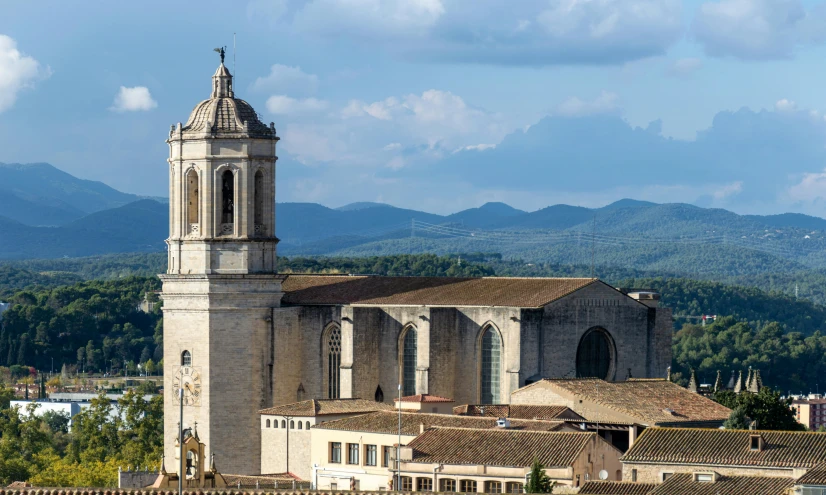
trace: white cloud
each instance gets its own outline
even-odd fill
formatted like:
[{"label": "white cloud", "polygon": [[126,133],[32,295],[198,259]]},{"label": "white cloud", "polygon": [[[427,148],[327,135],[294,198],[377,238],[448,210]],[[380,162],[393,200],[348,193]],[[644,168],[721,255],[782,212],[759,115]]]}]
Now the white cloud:
[{"label": "white cloud", "polygon": [[48,77],[52,74],[48,68],[43,68],[38,61],[31,57],[23,55],[17,48],[15,40],[8,36],[0,34],[0,112],[7,110],[13,106],[20,90],[32,86],[37,80]]},{"label": "white cloud", "polygon": [[385,151],[392,151],[397,150],[402,148],[402,147],[401,143],[395,142],[396,143],[392,143],[388,144],[382,148]]},{"label": "white cloud", "polygon": [[712,195],[715,200],[722,200],[731,196],[741,193],[743,189],[743,181],[737,181],[732,183],[725,185],[713,191]]},{"label": "white cloud", "polygon": [[304,115],[314,113],[322,112],[328,108],[328,102],[314,98],[297,99],[282,95],[272,95],[266,102],[266,107],[270,113],[278,115]]},{"label": "white cloud", "polygon": [[157,107],[157,103],[152,97],[148,88],[143,86],[129,87],[121,86],[118,93],[115,98],[110,110],[118,112],[137,111],[147,111]]},{"label": "white cloud", "polygon": [[807,10],[801,0],[714,0],[701,4],[691,27],[694,38],[702,44],[706,53],[713,56],[733,56],[744,60],[789,58],[799,46],[823,42],[826,25],[826,12],[822,5]]},{"label": "white cloud", "polygon": [[667,72],[670,75],[680,77],[685,77],[689,76],[698,70],[702,68],[703,64],[702,60],[698,58],[682,58],[675,61],[669,68]]},{"label": "white cloud", "polygon": [[440,0],[312,0],[305,3],[295,14],[293,23],[299,30],[334,36],[344,36],[368,39],[382,38],[389,39],[423,35],[434,25],[445,12],[445,7]]},{"label": "white cloud", "polygon": [[305,73],[300,67],[294,67],[278,64],[274,64],[270,70],[270,74],[265,77],[258,77],[252,85],[252,89],[256,91],[266,91],[280,93],[295,93],[310,94],[315,93],[318,87],[319,80],[317,75]]},{"label": "white cloud", "polygon": [[496,144],[479,144],[475,145],[468,145],[457,149],[455,152],[464,151],[482,151],[496,148]]},{"label": "white cloud", "polygon": [[584,101],[577,97],[570,97],[558,105],[556,109],[556,114],[568,117],[578,117],[598,114],[615,113],[619,111],[618,100],[618,94],[611,92],[602,91],[600,95],[593,100],[589,101]]},{"label": "white cloud", "polygon": [[805,173],[799,183],[790,186],[787,190],[787,194],[792,201],[807,202],[820,202],[826,199],[826,168],[823,172],[815,173]]},{"label": "white cloud", "polygon": [[780,100],[775,103],[775,109],[779,112],[793,112],[797,110],[797,104],[793,101],[784,98]]}]

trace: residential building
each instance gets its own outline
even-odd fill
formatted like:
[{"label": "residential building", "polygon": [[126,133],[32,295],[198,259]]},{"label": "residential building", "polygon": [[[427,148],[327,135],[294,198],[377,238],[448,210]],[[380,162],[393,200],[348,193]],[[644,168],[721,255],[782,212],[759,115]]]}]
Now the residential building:
[{"label": "residential building", "polygon": [[807,472],[795,482],[795,495],[826,495],[826,463],[822,463]]},{"label": "residential building", "polygon": [[454,427],[470,429],[508,429],[512,431],[557,431],[576,432],[576,429],[562,422],[555,421],[501,420],[497,418],[479,418],[427,413],[379,411],[324,423],[311,428],[311,463],[314,472],[311,478],[316,489],[325,490],[347,489],[350,485],[365,491],[388,490],[396,445],[406,445],[429,428],[440,427]]},{"label": "residential building", "polygon": [[401,449],[398,483],[402,491],[422,491],[500,493],[523,493],[526,480],[533,462],[537,460],[545,466],[545,473],[556,484],[579,487],[588,480],[597,478],[604,470],[603,477],[614,480],[621,480],[622,470],[619,458],[622,453],[593,432],[556,432],[502,429],[477,429],[436,427],[427,430]]},{"label": "residential building", "polygon": [[400,402],[398,398],[394,399],[395,405],[405,411],[434,413],[447,414],[452,414],[454,401],[453,399],[425,394],[417,394],[412,396],[402,397]]},{"label": "residential building", "polygon": [[822,427],[826,427],[826,399],[822,398],[802,398],[793,400],[792,405],[797,421],[810,430],[816,430]]},{"label": "residential building", "polygon": [[[395,409],[390,405],[369,400],[359,399],[315,399],[266,409],[260,411],[261,439],[261,460],[260,473],[290,472],[302,479],[309,480],[312,474],[310,428],[322,423],[381,410],[389,411]],[[286,461],[289,452],[289,462]]]},{"label": "residential building", "polygon": [[724,476],[712,471],[700,471],[692,473],[685,473],[675,474],[662,483],[657,484],[626,482],[590,481],[579,491],[579,495],[790,495],[794,480],[790,478],[776,477],[746,476]]},{"label": "residential building", "polygon": [[750,476],[798,478],[817,465],[826,461],[826,433],[776,431],[677,428],[649,428],[644,431],[623,458],[623,479],[647,483],[659,483],[678,473],[713,472],[723,476]]}]

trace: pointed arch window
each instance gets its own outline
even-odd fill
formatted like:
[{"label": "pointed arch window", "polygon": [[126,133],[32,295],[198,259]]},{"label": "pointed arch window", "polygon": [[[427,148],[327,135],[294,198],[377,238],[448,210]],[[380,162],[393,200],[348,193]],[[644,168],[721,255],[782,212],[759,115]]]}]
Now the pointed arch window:
[{"label": "pointed arch window", "polygon": [[221,185],[221,195],[222,199],[221,206],[221,214],[222,234],[231,234],[233,229],[234,217],[234,175],[231,170],[227,170],[222,174]]},{"label": "pointed arch window", "polygon": [[264,228],[264,176],[262,171],[258,170],[255,174],[254,179],[254,232],[256,235],[263,234],[265,229]]},{"label": "pointed arch window", "polygon": [[377,388],[374,395],[374,400],[377,402],[384,402],[384,395],[382,390],[380,386],[377,386]]},{"label": "pointed arch window", "polygon": [[496,404],[500,403],[501,366],[501,356],[502,346],[501,339],[497,331],[491,327],[487,327],[483,334],[481,342],[481,347],[480,400],[482,404]]},{"label": "pointed arch window", "polygon": [[415,328],[409,328],[405,334],[403,340],[402,363],[402,390],[404,396],[416,395],[416,379],[417,357],[417,332]]},{"label": "pointed arch window", "polygon": [[193,169],[187,173],[186,185],[187,184],[187,230],[186,234],[199,234],[199,184],[198,173]]},{"label": "pointed arch window", "polygon": [[337,326],[333,326],[328,333],[327,344],[327,367],[328,393],[327,395],[329,399],[336,399],[340,398],[340,376],[341,354],[341,329]]}]

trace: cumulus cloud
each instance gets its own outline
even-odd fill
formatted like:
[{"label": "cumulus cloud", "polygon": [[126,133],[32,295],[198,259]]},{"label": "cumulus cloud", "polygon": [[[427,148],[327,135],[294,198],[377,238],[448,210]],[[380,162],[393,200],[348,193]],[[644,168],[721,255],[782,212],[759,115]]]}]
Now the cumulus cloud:
[{"label": "cumulus cloud", "polygon": [[269,15],[260,14],[264,3],[256,0],[247,8],[280,26],[319,36],[379,43],[394,54],[407,58],[513,65],[592,64],[618,64],[662,54],[683,36],[682,9],[681,0],[521,0],[517,2],[502,2],[498,0],[336,0],[282,0],[274,2]]},{"label": "cumulus cloud", "polygon": [[38,61],[31,57],[23,55],[17,48],[15,40],[8,36],[0,34],[0,112],[7,110],[13,106],[20,91],[25,88],[30,87],[37,81],[50,75],[50,69],[42,67]]},{"label": "cumulus cloud", "polygon": [[821,202],[826,199],[826,168],[823,172],[809,173],[804,173],[799,182],[787,188],[787,194],[792,201],[801,202]]},{"label": "cumulus cloud", "polygon": [[152,97],[148,88],[143,86],[129,87],[121,86],[117,95],[116,95],[110,110],[118,112],[139,111],[147,111],[157,107],[157,103]]},{"label": "cumulus cloud", "polygon": [[775,109],[779,112],[793,112],[797,110],[797,104],[793,101],[783,98],[785,99],[778,100],[775,104]]},{"label": "cumulus cloud", "polygon": [[618,96],[616,93],[603,91],[600,95],[593,100],[589,101],[582,100],[577,97],[570,97],[558,105],[555,113],[559,115],[570,117],[578,117],[590,115],[616,113],[620,110],[618,104]]},{"label": "cumulus cloud", "polygon": [[669,67],[667,73],[672,76],[681,77],[685,77],[689,76],[698,70],[702,68],[703,64],[702,60],[698,58],[683,58],[677,60],[671,65]]},{"label": "cumulus cloud", "polygon": [[278,93],[294,93],[310,94],[314,93],[318,88],[319,80],[317,75],[305,73],[300,67],[294,67],[278,64],[271,66],[270,73],[265,77],[257,77],[251,88],[255,91],[266,91]]},{"label": "cumulus cloud", "polygon": [[266,107],[270,113],[278,115],[303,115],[321,112],[328,108],[328,102],[314,98],[297,99],[284,95],[273,95],[266,100]]},{"label": "cumulus cloud", "polygon": [[713,191],[712,196],[717,200],[722,200],[734,195],[741,193],[743,189],[743,181],[736,181],[725,185]]},{"label": "cumulus cloud", "polygon": [[694,38],[703,46],[706,53],[713,56],[731,56],[747,60],[780,59],[792,56],[796,48],[805,45],[823,42],[826,25],[826,8],[822,5],[807,9],[801,0],[716,0],[703,3],[699,8],[691,28]]}]

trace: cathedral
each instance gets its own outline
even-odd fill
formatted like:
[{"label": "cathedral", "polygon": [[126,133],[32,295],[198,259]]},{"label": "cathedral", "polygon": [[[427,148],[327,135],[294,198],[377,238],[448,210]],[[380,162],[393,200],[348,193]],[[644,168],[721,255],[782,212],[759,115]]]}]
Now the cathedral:
[{"label": "cathedral", "polygon": [[263,124],[250,104],[234,95],[233,78],[222,62],[212,77],[210,97],[196,105],[185,124],[173,125],[169,132],[170,228],[167,272],[162,275],[164,323],[165,459],[174,459],[181,401],[185,427],[196,425],[208,459],[214,455],[223,472],[256,474],[261,466],[259,409],[315,398],[361,398],[390,403],[398,395],[431,394],[454,399],[457,404],[505,404],[513,391],[542,378],[595,377],[613,380],[664,376],[671,360],[672,319],[669,309],[659,307],[659,295],[645,291],[616,289],[594,278],[455,278],[277,274],[276,269],[275,181],[278,137],[273,123]]}]

